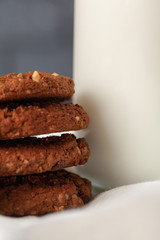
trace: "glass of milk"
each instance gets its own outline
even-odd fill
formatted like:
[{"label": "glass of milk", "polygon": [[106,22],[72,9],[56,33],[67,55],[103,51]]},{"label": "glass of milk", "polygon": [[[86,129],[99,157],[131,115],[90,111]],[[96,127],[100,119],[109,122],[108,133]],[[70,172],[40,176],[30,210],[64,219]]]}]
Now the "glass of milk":
[{"label": "glass of milk", "polygon": [[76,85],[76,91],[74,102],[81,104],[89,114],[91,122],[89,128],[85,132],[85,136],[89,143],[92,152],[90,160],[85,166],[79,168],[79,173],[90,178],[94,182],[109,188],[121,185],[153,180],[160,178],[160,16],[159,12],[160,8],[160,0],[75,0],[74,35],[74,78]]}]

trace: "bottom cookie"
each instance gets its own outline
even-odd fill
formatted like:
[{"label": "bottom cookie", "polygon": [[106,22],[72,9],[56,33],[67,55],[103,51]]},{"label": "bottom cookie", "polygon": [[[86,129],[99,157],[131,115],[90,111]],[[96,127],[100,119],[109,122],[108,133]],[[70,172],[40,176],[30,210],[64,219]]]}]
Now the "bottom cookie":
[{"label": "bottom cookie", "polygon": [[82,206],[86,203],[91,199],[91,183],[86,179],[84,179],[75,174],[68,172],[64,170],[60,170],[55,172],[48,172],[40,174],[23,176],[5,177],[0,177],[0,214],[11,216],[41,215],[52,212],[63,211],[61,210]]}]

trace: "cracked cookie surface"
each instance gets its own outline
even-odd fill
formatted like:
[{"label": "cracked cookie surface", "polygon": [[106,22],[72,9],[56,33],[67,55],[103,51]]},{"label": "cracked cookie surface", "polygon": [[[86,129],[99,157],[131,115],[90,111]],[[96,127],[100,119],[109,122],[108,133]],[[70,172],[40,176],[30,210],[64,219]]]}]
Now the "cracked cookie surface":
[{"label": "cracked cookie surface", "polygon": [[7,177],[0,177],[0,214],[11,216],[43,215],[47,213],[61,211],[65,209],[73,208],[82,206],[86,203],[91,199],[91,185],[90,181],[82,178],[75,174],[68,172],[64,170],[60,170],[55,172],[48,172],[35,175]]},{"label": "cracked cookie surface", "polygon": [[10,139],[15,138],[26,137],[36,135],[68,131],[86,129],[89,123],[89,118],[87,114],[81,106],[77,104],[57,104],[50,101],[40,102],[16,103],[0,104],[0,140]]},{"label": "cracked cookie surface", "polygon": [[51,170],[54,171],[65,168],[80,165],[85,164],[89,158],[90,152],[88,145],[84,138],[78,139],[72,134],[64,134],[61,136],[56,136],[45,138],[28,138],[12,140],[0,141],[0,176],[26,175],[31,174],[40,173]]},{"label": "cracked cookie surface", "polygon": [[51,74],[46,72],[42,73],[42,72],[35,71],[33,72],[22,73],[16,74],[18,73],[12,73],[2,76],[0,76],[0,101],[8,101],[36,99],[49,98],[59,101],[69,100],[73,95],[74,93],[74,83],[72,79],[68,77],[60,75],[56,73]]}]

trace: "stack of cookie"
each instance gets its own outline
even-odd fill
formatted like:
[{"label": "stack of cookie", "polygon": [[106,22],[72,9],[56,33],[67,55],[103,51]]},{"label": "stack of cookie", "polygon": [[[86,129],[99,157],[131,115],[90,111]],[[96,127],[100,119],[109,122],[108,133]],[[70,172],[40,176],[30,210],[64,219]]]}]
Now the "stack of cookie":
[{"label": "stack of cookie", "polygon": [[88,126],[89,118],[87,114],[81,106],[77,105],[60,103],[70,99],[74,93],[74,83],[72,79],[57,74],[41,73],[36,71],[23,74],[10,74],[0,77],[0,214],[11,216],[40,215],[50,212],[60,211],[64,209],[81,206],[90,200],[91,196],[91,185],[89,181],[62,169],[65,168],[85,164],[89,157],[90,152],[87,144],[84,138],[78,140],[73,134],[63,134],[60,136],[55,136],[44,138],[29,137],[29,136],[44,134],[84,129]]}]

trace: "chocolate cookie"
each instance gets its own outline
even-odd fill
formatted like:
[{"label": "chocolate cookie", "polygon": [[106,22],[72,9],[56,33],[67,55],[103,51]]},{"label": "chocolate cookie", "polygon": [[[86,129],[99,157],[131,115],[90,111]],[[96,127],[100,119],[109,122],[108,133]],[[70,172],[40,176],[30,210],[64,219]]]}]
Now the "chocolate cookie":
[{"label": "chocolate cookie", "polygon": [[25,175],[39,173],[48,171],[52,170],[53,171],[69,167],[85,164],[89,157],[90,152],[87,144],[84,138],[80,139],[76,139],[75,135],[69,134],[65,134],[60,137],[56,136],[40,139],[42,138],[28,138],[4,141],[0,141],[0,176]]},{"label": "chocolate cookie", "polygon": [[63,211],[61,210],[82,206],[86,203],[91,199],[91,184],[88,180],[80,178],[79,176],[65,171],[63,170],[53,172],[48,172],[36,175],[21,176],[9,177],[0,177],[0,213],[4,215],[11,216],[41,215],[51,212]]},{"label": "chocolate cookie", "polygon": [[13,138],[26,137],[35,135],[66,131],[77,130],[83,129],[87,127],[89,122],[89,118],[87,114],[82,107],[77,104],[69,104],[63,105],[50,102],[43,102],[45,103],[37,102],[33,103],[20,103],[0,104],[0,139],[9,139]]},{"label": "chocolate cookie", "polygon": [[0,101],[11,101],[27,99],[55,98],[61,101],[67,100],[71,98],[74,93],[74,83],[72,79],[55,73],[51,74],[45,72],[43,73],[36,71],[32,72],[15,74],[17,73],[13,73],[9,74],[0,77]]}]

